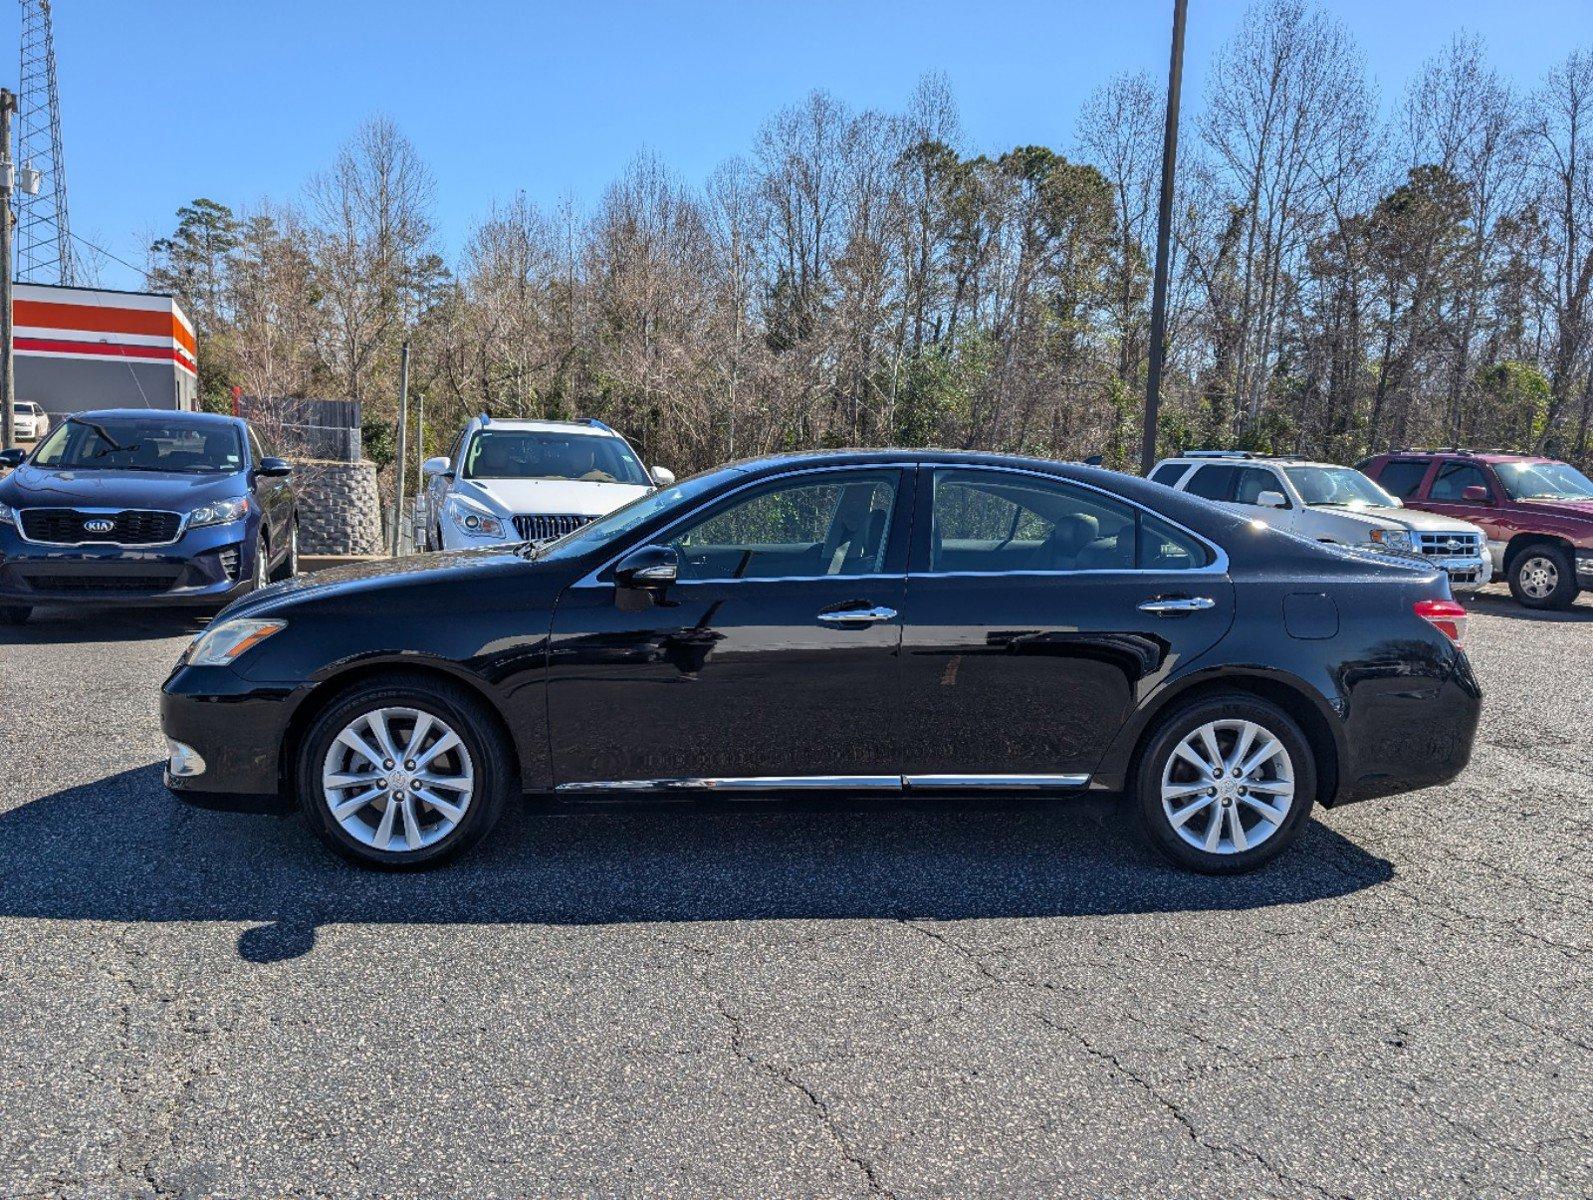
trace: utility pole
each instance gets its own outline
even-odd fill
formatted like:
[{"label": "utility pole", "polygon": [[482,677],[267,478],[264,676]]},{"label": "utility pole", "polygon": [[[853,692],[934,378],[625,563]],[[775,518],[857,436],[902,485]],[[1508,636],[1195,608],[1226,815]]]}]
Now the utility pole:
[{"label": "utility pole", "polygon": [[400,551],[400,523],[403,511],[407,462],[406,430],[407,420],[410,344],[406,338],[401,347],[401,391],[398,414],[395,463],[394,503],[392,523],[391,553],[396,558]]},{"label": "utility pole", "polygon": [[0,89],[0,448],[12,448],[15,444],[14,412],[15,396],[13,345],[13,227],[12,194],[14,175],[12,152],[12,115],[17,109],[17,96],[8,89]]},{"label": "utility pole", "polygon": [[1174,0],[1173,26],[1165,120],[1149,350],[1141,468],[1148,475],[1155,461],[1161,380],[1163,371],[1171,221],[1174,191],[1183,53],[1187,0]]}]

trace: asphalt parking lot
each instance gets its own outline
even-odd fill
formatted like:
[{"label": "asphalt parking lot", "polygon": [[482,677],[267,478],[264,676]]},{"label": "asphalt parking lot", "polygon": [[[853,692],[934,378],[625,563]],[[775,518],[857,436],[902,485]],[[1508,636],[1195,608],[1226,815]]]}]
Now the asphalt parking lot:
[{"label": "asphalt parking lot", "polygon": [[1472,769],[1451,787],[1321,814],[1295,851],[1257,876],[1214,882],[1163,866],[1106,800],[514,814],[482,852],[432,875],[378,877],[335,862],[296,819],[194,812],[162,790],[155,689],[195,626],[163,615],[43,613],[0,637],[0,1196],[527,1195],[1277,1197],[1582,1197],[1593,1191],[1593,757],[1593,602],[1551,617],[1524,612],[1499,590],[1475,603],[1469,647],[1489,697]]}]

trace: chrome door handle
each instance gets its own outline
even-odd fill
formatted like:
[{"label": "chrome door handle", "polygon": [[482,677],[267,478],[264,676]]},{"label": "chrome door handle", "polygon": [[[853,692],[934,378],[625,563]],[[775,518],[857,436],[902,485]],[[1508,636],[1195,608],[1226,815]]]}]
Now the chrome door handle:
[{"label": "chrome door handle", "polygon": [[1166,614],[1184,613],[1212,609],[1215,605],[1215,600],[1205,596],[1195,597],[1175,597],[1155,598],[1144,601],[1137,606],[1139,611],[1151,613]]},{"label": "chrome door handle", "polygon": [[877,606],[865,609],[850,609],[835,611],[827,611],[817,614],[817,621],[832,625],[853,624],[869,624],[893,620],[899,613],[890,607]]}]

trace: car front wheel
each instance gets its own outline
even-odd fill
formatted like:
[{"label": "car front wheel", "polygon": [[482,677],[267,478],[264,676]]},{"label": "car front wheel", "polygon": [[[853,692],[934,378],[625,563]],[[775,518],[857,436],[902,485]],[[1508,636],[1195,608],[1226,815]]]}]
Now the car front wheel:
[{"label": "car front wheel", "polygon": [[1537,609],[1569,609],[1579,592],[1572,557],[1563,547],[1544,544],[1530,546],[1519,553],[1510,565],[1508,581],[1513,597],[1524,606]]},{"label": "car front wheel", "polygon": [[320,713],[299,746],[297,775],[299,802],[313,828],[336,853],[365,866],[407,868],[435,864],[467,849],[487,833],[499,816],[512,771],[502,736],[475,695],[453,683],[397,679],[364,683]]},{"label": "car front wheel", "polygon": [[1157,723],[1141,755],[1135,779],[1137,808],[1153,844],[1177,864],[1202,873],[1229,874],[1253,870],[1285,850],[1306,822],[1315,799],[1317,774],[1311,746],[1297,725],[1281,708],[1257,697],[1236,693],[1205,698],[1172,713]]}]

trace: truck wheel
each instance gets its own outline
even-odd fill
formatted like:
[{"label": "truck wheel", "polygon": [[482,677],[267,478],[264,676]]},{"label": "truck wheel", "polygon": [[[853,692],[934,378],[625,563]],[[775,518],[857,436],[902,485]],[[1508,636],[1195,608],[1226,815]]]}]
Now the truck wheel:
[{"label": "truck wheel", "polygon": [[1579,593],[1572,556],[1562,547],[1546,543],[1529,546],[1518,553],[1511,563],[1508,572],[1508,583],[1514,598],[1525,607],[1547,610],[1562,610],[1570,607]]}]

